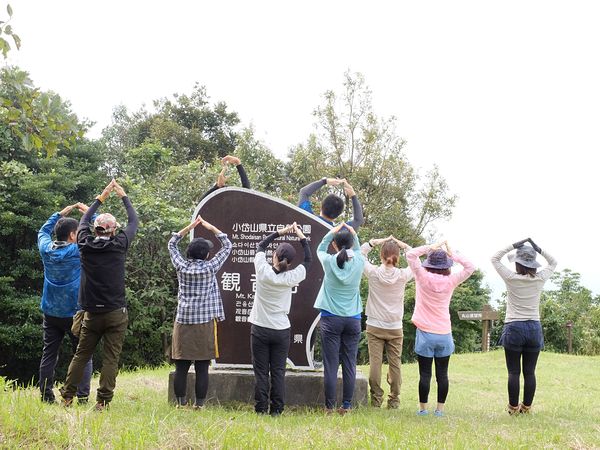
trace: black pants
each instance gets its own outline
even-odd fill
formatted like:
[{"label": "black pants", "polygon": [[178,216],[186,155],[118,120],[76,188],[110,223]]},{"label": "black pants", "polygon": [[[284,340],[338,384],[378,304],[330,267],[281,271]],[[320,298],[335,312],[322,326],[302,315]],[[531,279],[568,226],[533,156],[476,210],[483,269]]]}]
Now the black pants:
[{"label": "black pants", "polygon": [[535,370],[540,351],[528,352],[516,351],[505,349],[505,354],[506,364],[508,371],[508,388],[509,404],[514,407],[518,406],[519,401],[521,362],[522,359],[522,365],[524,381],[524,389],[523,404],[526,406],[531,406],[535,394],[536,386],[536,381]]},{"label": "black pants", "polygon": [[428,399],[432,374],[432,365],[435,360],[435,367],[437,386],[437,403],[445,403],[448,393],[449,387],[448,372],[448,368],[450,356],[442,357],[426,357],[418,355],[418,361],[420,378],[419,383],[419,403],[428,403]]},{"label": "black pants", "polygon": [[[195,391],[196,405],[203,405],[207,395],[208,387],[208,369],[210,364],[210,360],[199,360],[194,361],[195,373]],[[174,379],[174,386],[175,396],[181,398],[186,397],[187,389],[187,377],[192,361],[188,360],[175,360],[176,371]]]},{"label": "black pants", "polygon": [[[75,354],[79,340],[71,333],[72,317],[62,318],[51,316],[44,314],[43,319],[43,350],[39,370],[39,383],[42,399],[49,402],[53,402],[56,398],[53,392],[54,380],[54,373],[59,357],[59,350],[65,335],[69,337],[73,352]],[[85,366],[83,377],[77,387],[76,395],[80,398],[88,398],[90,391],[90,381],[92,374],[92,359],[90,358]]]},{"label": "black pants", "polygon": [[251,328],[251,342],[252,360],[255,377],[255,412],[260,413],[267,413],[270,398],[270,414],[278,414],[283,412],[285,400],[285,376],[286,364],[290,343],[290,329],[278,330],[262,327],[253,324]]}]

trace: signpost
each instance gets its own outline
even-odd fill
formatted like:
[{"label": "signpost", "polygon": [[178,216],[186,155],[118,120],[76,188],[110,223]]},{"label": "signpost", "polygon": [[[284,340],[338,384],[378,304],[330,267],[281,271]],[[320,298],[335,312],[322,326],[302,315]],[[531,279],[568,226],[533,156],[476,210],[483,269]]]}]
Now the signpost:
[{"label": "signpost", "polygon": [[[248,321],[256,290],[255,270],[253,262],[257,244],[270,234],[296,221],[306,236],[312,252],[313,262],[310,266],[305,280],[293,289],[292,302],[289,317],[291,324],[291,343],[287,362],[294,368],[313,369],[312,348],[314,344],[314,331],[319,319],[319,311],[312,307],[321,286],[323,275],[322,265],[318,263],[316,253],[317,246],[331,227],[316,216],[284,201],[256,191],[230,187],[217,190],[202,200],[197,207],[193,217],[201,216],[227,234],[233,245],[231,254],[217,275],[225,312],[225,321],[218,323],[218,337],[219,357],[216,361],[217,366],[251,367],[250,331],[251,325]],[[289,242],[296,248],[298,260],[293,262],[294,267],[304,255],[296,235],[285,235],[275,240],[268,248],[266,254],[267,260],[271,260],[273,249],[281,242]],[[200,226],[192,231],[191,238],[201,237],[212,240],[217,252],[221,245],[211,233]]]},{"label": "signpost", "polygon": [[483,322],[482,333],[482,352],[486,352],[489,351],[490,343],[490,330],[492,321],[499,318],[498,312],[492,309],[491,306],[486,304],[483,307],[482,311],[458,311],[459,319],[464,320],[479,320]]}]

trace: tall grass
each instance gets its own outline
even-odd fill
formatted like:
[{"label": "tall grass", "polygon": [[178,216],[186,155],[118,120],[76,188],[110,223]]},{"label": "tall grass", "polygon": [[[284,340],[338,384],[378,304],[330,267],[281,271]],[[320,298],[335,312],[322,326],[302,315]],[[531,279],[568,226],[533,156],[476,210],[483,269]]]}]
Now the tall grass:
[{"label": "tall grass", "polygon": [[[14,389],[5,381],[0,381],[0,447],[7,448],[349,448],[600,448],[600,358],[542,353],[538,366],[538,385],[533,414],[511,418],[504,410],[506,403],[506,372],[501,351],[485,354],[454,355],[450,363],[450,392],[446,406],[446,418],[416,417],[418,372],[415,364],[404,365],[400,410],[391,410],[362,407],[345,416],[326,416],[319,410],[288,408],[282,417],[276,418],[254,415],[252,405],[240,404],[223,407],[210,406],[200,411],[175,409],[166,403],[169,367],[119,374],[116,395],[109,411],[95,412],[92,403],[65,409],[57,405],[41,404],[37,389]],[[435,401],[435,382],[430,398]],[[362,367],[363,372],[368,373],[368,367]]]}]

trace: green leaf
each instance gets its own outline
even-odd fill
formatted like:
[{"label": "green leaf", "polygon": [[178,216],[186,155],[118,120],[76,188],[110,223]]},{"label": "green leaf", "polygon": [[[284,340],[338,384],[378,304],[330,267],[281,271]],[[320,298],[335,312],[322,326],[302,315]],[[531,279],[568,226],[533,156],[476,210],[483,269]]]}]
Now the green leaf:
[{"label": "green leaf", "polygon": [[11,6],[9,5],[11,4],[7,4],[7,11],[9,16],[12,17],[13,11]]},{"label": "green leaf", "polygon": [[32,142],[34,147],[37,149],[41,149],[42,147],[42,141],[38,135],[32,134],[31,137]]},{"label": "green leaf", "polygon": [[21,45],[21,40],[19,36],[15,34],[12,34],[13,39],[15,43],[15,45],[17,49],[20,49]]},{"label": "green leaf", "polygon": [[12,29],[11,25],[6,25],[4,29],[4,33],[8,35],[12,35]]}]

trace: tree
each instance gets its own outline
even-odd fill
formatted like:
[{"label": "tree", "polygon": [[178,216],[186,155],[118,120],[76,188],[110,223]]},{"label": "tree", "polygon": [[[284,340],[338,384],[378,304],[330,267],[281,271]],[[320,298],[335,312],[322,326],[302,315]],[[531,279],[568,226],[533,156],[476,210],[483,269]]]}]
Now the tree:
[{"label": "tree", "polygon": [[[422,236],[429,224],[436,220],[449,218],[457,197],[450,194],[447,184],[435,166],[422,179],[404,155],[405,141],[396,134],[396,121],[394,117],[384,118],[377,116],[373,110],[370,91],[361,74],[346,72],[342,94],[327,90],[323,97],[323,104],[316,108],[314,114],[318,131],[310,136],[305,144],[299,144],[290,151],[287,167],[287,177],[296,192],[299,187],[324,176],[335,176],[348,179],[360,197],[364,210],[365,224],[361,230],[361,236],[394,234],[406,241],[414,244],[423,242]],[[348,219],[350,209],[348,203],[344,219]],[[323,189],[322,196],[328,194],[327,189]]]},{"label": "tree", "polygon": [[[51,214],[76,201],[88,202],[99,187],[98,170],[102,161],[102,151],[99,146],[77,137],[87,127],[70,111],[70,105],[55,94],[42,92],[33,85],[26,72],[16,68],[3,68],[0,72],[0,97],[2,101],[0,108],[0,226],[0,374],[28,381],[36,374],[42,347],[41,313],[39,307],[43,278],[42,266],[37,249],[37,232]],[[68,361],[62,359],[61,364],[62,370]],[[18,118],[12,112],[21,109]],[[39,145],[26,145],[36,141],[40,140]]]}]

